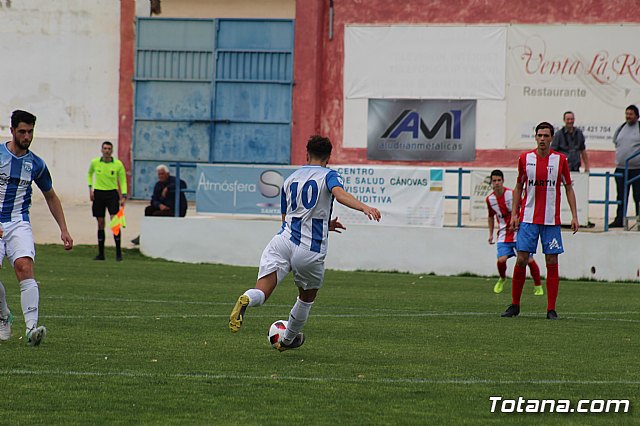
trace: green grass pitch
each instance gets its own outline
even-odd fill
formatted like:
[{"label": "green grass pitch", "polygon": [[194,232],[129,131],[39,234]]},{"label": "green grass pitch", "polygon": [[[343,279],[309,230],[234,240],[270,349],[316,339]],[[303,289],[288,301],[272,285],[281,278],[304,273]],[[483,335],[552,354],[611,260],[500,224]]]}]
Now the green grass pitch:
[{"label": "green grass pitch", "polygon": [[[266,334],[271,322],[287,318],[297,292],[289,276],[263,307],[249,308],[242,331],[233,335],[227,328],[228,314],[237,297],[254,284],[257,268],[183,264],[145,258],[136,251],[125,251],[125,262],[116,263],[111,252],[105,262],[93,262],[95,247],[80,246],[67,253],[59,246],[38,246],[36,277],[41,287],[40,322],[50,330],[43,345],[31,349],[25,343],[18,285],[7,260],[1,275],[15,319],[12,339],[0,344],[1,424],[83,424],[220,424],[265,425],[272,424],[339,425],[406,424],[640,424],[640,284],[561,281],[558,305],[559,321],[545,320],[546,297],[534,297],[531,281],[526,282],[520,318],[505,319],[498,316],[510,302],[510,284],[500,296],[491,293],[495,278],[418,276],[412,274],[328,271],[304,331],[308,339],[300,349],[279,353],[268,345]],[[631,412],[603,414],[561,413],[490,413],[490,395],[511,399],[631,399]]]}]

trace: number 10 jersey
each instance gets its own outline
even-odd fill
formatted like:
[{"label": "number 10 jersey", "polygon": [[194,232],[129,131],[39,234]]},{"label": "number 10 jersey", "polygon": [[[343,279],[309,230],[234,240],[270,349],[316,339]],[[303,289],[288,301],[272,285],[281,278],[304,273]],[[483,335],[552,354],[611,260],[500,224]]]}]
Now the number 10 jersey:
[{"label": "number 10 jersey", "polygon": [[317,253],[326,253],[328,235],[334,197],[331,191],[336,186],[343,187],[343,181],[340,175],[335,171],[318,165],[307,165],[297,170],[285,180],[281,193],[281,212],[285,217],[282,228],[279,233],[287,237],[296,245]]}]

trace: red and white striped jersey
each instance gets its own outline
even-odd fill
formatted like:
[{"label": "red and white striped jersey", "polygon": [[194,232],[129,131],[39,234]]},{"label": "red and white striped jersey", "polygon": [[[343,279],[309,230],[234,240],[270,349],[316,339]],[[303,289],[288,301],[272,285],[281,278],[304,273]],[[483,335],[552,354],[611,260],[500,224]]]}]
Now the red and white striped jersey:
[{"label": "red and white striped jersey", "polygon": [[518,165],[518,182],[523,184],[523,197],[520,215],[520,222],[545,225],[560,225],[560,218],[561,184],[572,184],[567,158],[564,154],[551,150],[549,155],[543,158],[538,155],[536,150],[520,154]]},{"label": "red and white striped jersey", "polygon": [[489,213],[489,217],[495,217],[498,222],[498,230],[496,242],[516,242],[516,233],[510,229],[510,225],[513,196],[513,190],[505,187],[502,196],[497,196],[494,191],[488,196],[486,197],[486,201]]}]

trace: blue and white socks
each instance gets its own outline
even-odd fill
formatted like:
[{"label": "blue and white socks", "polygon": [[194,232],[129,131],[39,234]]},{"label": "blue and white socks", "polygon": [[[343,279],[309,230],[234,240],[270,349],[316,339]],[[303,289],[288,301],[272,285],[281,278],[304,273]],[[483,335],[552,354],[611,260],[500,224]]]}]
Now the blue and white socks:
[{"label": "blue and white socks", "polygon": [[307,320],[311,308],[314,302],[304,302],[298,297],[291,311],[289,316],[287,328],[282,341],[286,344],[290,344],[293,340],[302,330]]},{"label": "blue and white socks", "polygon": [[38,318],[39,292],[38,283],[32,278],[30,279],[26,279],[20,282],[21,296],[21,302],[26,325],[27,334],[31,330],[37,328]]},{"label": "blue and white socks", "polygon": [[1,281],[0,284],[0,318],[7,318],[9,315],[10,311],[7,304],[6,299],[6,294],[5,289]]}]

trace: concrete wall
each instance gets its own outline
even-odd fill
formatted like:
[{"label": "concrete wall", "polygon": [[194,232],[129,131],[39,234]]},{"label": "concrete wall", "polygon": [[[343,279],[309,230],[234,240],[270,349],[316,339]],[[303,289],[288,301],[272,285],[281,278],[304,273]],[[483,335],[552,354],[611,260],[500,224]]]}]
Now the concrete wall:
[{"label": "concrete wall", "polygon": [[[134,90],[133,86],[135,53],[135,17],[146,17],[151,16],[150,0],[120,0],[120,38],[119,97],[119,131],[118,136],[119,146],[118,155],[129,172],[129,177],[132,161],[132,143]],[[164,18],[279,18],[290,19],[295,17],[295,0],[160,0],[161,9],[160,13],[152,15]]]},{"label": "concrete wall", "polygon": [[[102,139],[93,140],[89,139],[61,138],[53,138],[41,137],[37,134],[31,146],[32,151],[44,159],[51,171],[53,180],[53,187],[63,202],[77,202],[84,201],[89,202],[89,193],[86,178],[91,158],[101,155],[100,148]],[[45,199],[34,185],[34,199]],[[111,139],[114,144],[114,152],[117,152],[117,138]]]},{"label": "concrete wall", "polygon": [[[125,163],[130,163],[133,88],[132,83],[135,16],[149,16],[149,0],[93,0],[89,1],[69,0],[46,1],[38,0],[15,0],[11,2],[1,2],[0,13],[0,57],[5,59],[0,86],[0,137],[3,142],[9,139],[10,113],[16,109],[25,109],[35,114],[38,118],[32,151],[44,158],[51,170],[56,190],[63,200],[74,201],[85,200],[87,192],[85,178],[90,159],[100,154],[100,143],[108,139],[115,144],[114,150]],[[295,11],[295,0],[215,0],[162,0],[162,17],[240,17],[293,18]]]},{"label": "concrete wall", "polygon": [[118,34],[120,4],[111,0],[95,0],[88,2],[73,0],[58,0],[54,2],[35,0],[4,2],[0,12],[0,55],[4,60],[0,90],[0,135],[4,142],[10,138],[9,128],[11,112],[16,109],[26,109],[38,117],[32,150],[44,158],[51,170],[56,190],[64,200],[87,196],[85,178],[91,157],[100,155],[100,143],[105,140],[112,140],[117,146],[118,124],[118,68],[120,41]]},{"label": "concrete wall", "polygon": [[[345,25],[384,25],[395,24],[418,25],[465,25],[518,23],[523,24],[561,24],[566,23],[591,24],[640,22],[640,16],[620,12],[634,10],[638,4],[632,0],[613,0],[606,2],[594,2],[587,0],[577,0],[570,4],[561,0],[548,0],[542,3],[530,0],[454,0],[450,1],[418,0],[399,2],[384,0],[343,0],[334,2],[333,38],[329,39],[329,2],[322,0],[297,0],[296,17],[292,143],[292,164],[302,164],[305,160],[305,143],[309,135],[319,133],[329,136],[335,145],[333,161],[342,164],[368,163],[366,147],[343,147],[344,129],[344,109],[343,90],[345,45],[344,41]],[[493,141],[486,137],[478,141],[475,161],[463,164],[467,167],[513,167],[519,150],[507,150],[502,130],[478,129],[480,133],[494,136]],[[614,167],[614,153],[608,150],[590,151],[590,164],[594,167]],[[485,123],[506,123],[506,106],[503,101],[499,101],[490,109],[491,119],[485,116]],[[450,163],[424,162],[385,162],[390,164],[453,165]],[[623,107],[619,115],[623,118]]]},{"label": "concrete wall", "polygon": [[[331,233],[327,264],[328,268],[342,270],[367,270],[396,271],[443,275],[454,275],[467,272],[489,276],[496,275],[495,247],[487,244],[487,229],[453,228],[390,227],[380,224],[368,225],[352,225],[342,234]],[[141,251],[148,256],[189,263],[217,263],[257,267],[263,248],[279,228],[278,220],[246,220],[205,217],[185,218],[160,218],[144,217],[141,223]],[[602,280],[639,280],[640,264],[637,249],[640,233],[616,231],[608,233],[580,233],[562,232],[565,251],[560,257],[560,276],[570,278],[592,278]],[[537,255],[543,275],[546,271],[542,255]],[[514,260],[510,260],[508,268],[511,272]]]}]

